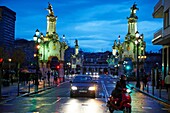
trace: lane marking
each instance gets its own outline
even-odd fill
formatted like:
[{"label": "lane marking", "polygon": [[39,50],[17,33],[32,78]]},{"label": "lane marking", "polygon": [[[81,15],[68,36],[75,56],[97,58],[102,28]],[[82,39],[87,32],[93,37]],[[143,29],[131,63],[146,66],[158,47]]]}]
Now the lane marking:
[{"label": "lane marking", "polygon": [[170,109],[170,108],[162,108],[162,110],[164,110],[169,111]]},{"label": "lane marking", "polygon": [[14,104],[2,104],[8,106],[12,106]]},{"label": "lane marking", "polygon": [[61,99],[62,98],[58,98],[57,100],[50,104],[42,104],[42,106],[49,106],[54,104],[60,101]]},{"label": "lane marking", "polygon": [[23,104],[23,106],[33,106],[33,104]]},{"label": "lane marking", "polygon": [[40,113],[38,112],[25,112],[28,113]]},{"label": "lane marking", "polygon": [[152,107],[141,107],[144,109],[152,109]]}]

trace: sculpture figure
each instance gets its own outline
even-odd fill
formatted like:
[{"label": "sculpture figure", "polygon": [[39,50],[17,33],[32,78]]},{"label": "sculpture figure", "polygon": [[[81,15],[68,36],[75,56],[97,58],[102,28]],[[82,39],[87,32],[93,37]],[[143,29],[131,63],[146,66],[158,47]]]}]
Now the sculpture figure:
[{"label": "sculpture figure", "polygon": [[53,9],[51,4],[48,2],[48,8],[45,8],[49,11],[49,15],[54,15]]}]

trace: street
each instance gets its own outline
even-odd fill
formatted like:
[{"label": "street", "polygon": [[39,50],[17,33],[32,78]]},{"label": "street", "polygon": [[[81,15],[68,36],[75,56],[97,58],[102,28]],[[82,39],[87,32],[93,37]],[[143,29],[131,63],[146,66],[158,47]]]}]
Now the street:
[{"label": "street", "polygon": [[[33,113],[31,112],[38,113],[93,113],[109,113],[108,108],[107,110],[106,104],[107,98],[106,100],[106,95],[110,94],[112,90],[115,86],[115,84],[118,79],[113,78],[107,75],[101,75],[99,79],[97,79],[98,83],[97,84],[98,88],[95,99],[91,98],[84,97],[70,98],[70,85],[69,81],[66,82],[54,88],[32,95],[25,97],[19,97],[6,103],[0,105],[0,113]],[[132,113],[166,113],[170,112],[170,105],[165,104],[143,94],[134,89],[132,89],[132,94],[131,92],[132,100]],[[120,113],[123,111],[115,111],[115,113]]]}]

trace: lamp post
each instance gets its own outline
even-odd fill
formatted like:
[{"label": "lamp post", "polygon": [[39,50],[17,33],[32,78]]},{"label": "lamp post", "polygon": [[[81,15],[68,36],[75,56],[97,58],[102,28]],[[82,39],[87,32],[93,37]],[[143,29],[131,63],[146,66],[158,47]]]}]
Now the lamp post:
[{"label": "lamp post", "polygon": [[3,71],[2,66],[3,62],[3,58],[0,58],[0,100],[2,97],[2,77]]},{"label": "lamp post", "polygon": [[37,28],[35,35],[34,34],[33,38],[35,42],[36,48],[36,54],[34,54],[34,56],[36,59],[36,69],[35,82],[35,92],[39,91],[38,90],[39,81],[38,83],[39,68],[39,51],[40,45],[39,44],[41,40],[40,37],[41,39],[40,34],[40,33],[38,29]]},{"label": "lamp post", "polygon": [[139,88],[140,88],[141,84],[140,86],[140,82],[139,69],[139,57],[138,59],[139,53],[139,47],[141,39],[141,35],[140,37],[138,30],[135,34],[136,35],[136,39],[135,43],[137,48],[136,49],[136,64],[137,62],[136,67],[137,69],[136,74],[137,80],[136,87]]},{"label": "lamp post", "polygon": [[8,59],[9,63],[9,70],[11,82],[12,86],[13,84],[13,76],[12,78],[13,75],[12,74],[11,67],[11,63],[12,59],[10,58]]}]

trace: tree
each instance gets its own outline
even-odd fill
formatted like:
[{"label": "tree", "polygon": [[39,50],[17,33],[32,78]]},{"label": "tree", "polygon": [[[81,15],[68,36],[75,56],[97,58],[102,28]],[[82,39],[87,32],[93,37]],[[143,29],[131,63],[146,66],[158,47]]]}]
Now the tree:
[{"label": "tree", "polygon": [[16,63],[16,74],[18,77],[18,69],[20,69],[20,65],[24,62],[25,58],[25,53],[20,49],[15,49],[12,56],[12,61]]}]

